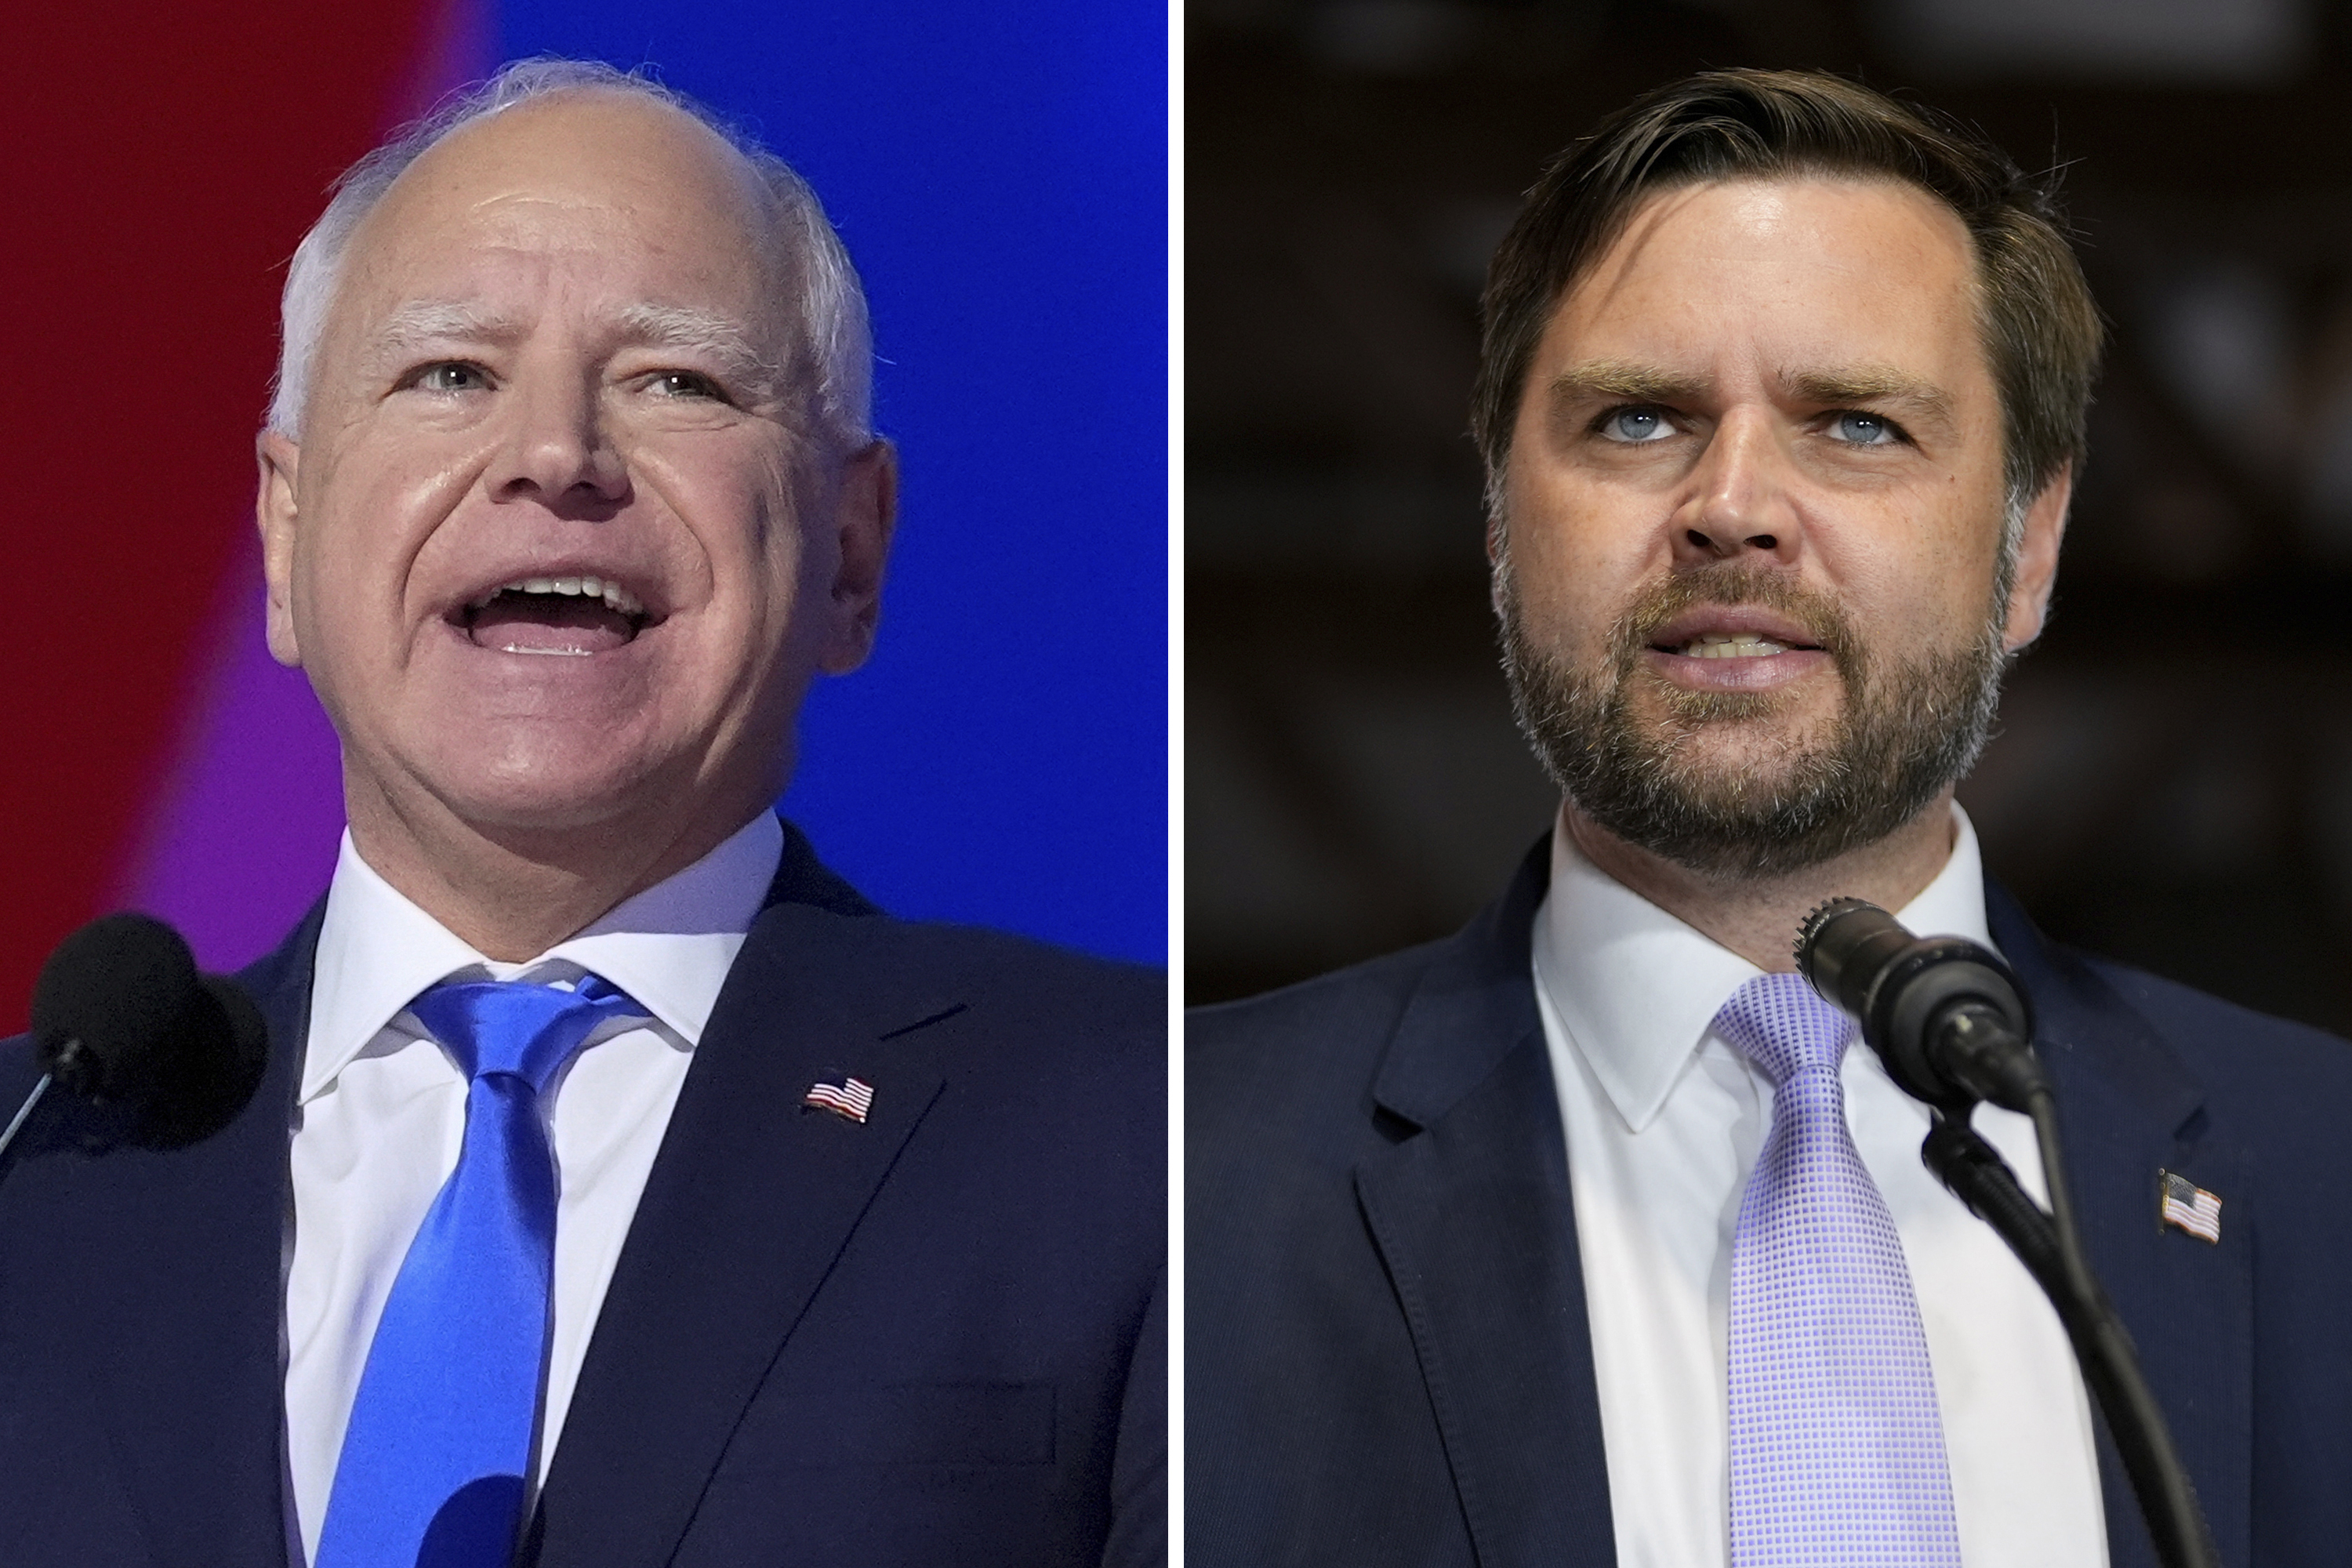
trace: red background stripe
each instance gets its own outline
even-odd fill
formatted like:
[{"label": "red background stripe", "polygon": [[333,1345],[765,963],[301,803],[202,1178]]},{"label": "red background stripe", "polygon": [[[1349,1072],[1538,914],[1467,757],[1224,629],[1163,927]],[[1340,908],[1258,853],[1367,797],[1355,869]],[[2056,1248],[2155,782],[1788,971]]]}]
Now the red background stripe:
[{"label": "red background stripe", "polygon": [[448,0],[354,5],[200,0],[185,5],[20,6],[7,42],[14,68],[0,99],[0,299],[7,305],[0,418],[14,466],[8,534],[11,655],[0,678],[0,731],[13,744],[0,782],[0,1030],[20,1026],[38,964],[58,938],[89,916],[118,874],[182,720],[214,607],[248,518],[254,475],[251,446],[274,353],[275,306],[285,258],[320,205],[327,183],[413,104],[436,47],[464,19]]}]

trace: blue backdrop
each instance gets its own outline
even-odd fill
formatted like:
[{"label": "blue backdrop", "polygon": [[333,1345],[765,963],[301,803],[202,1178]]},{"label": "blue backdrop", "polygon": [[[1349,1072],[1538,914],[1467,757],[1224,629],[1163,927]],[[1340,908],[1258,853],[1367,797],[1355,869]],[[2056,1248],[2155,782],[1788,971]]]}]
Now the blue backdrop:
[{"label": "blue backdrop", "polygon": [[812,181],[861,269],[872,304],[877,349],[877,423],[902,455],[901,521],[876,657],[860,673],[821,685],[803,721],[801,770],[784,803],[830,862],[895,913],[999,924],[1104,953],[1165,963],[1167,933],[1167,16],[1161,6],[1061,0],[1002,6],[882,3],[660,5],[639,0],[499,0],[492,12],[500,58],[550,51],[645,66],[749,128]]}]

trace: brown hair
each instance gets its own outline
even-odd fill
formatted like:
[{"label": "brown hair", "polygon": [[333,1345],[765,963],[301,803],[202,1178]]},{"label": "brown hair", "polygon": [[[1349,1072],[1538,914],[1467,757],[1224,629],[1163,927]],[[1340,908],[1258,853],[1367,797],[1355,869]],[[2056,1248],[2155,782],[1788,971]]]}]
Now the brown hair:
[{"label": "brown hair", "polygon": [[1664,188],[1709,181],[1821,174],[1901,181],[1934,194],[1959,217],[1974,243],[1984,343],[2003,410],[2005,479],[2013,510],[2084,453],[2086,412],[2103,340],[2101,319],[2062,226],[2050,180],[2033,180],[1979,133],[1935,112],[1825,73],[1741,69],[1705,72],[1641,97],[1553,160],[1533,187],[1492,261],[1481,306],[1483,334],[1471,428],[1487,467],[1490,494],[1497,495],[1533,351],[1567,288],[1606,248],[1642,198]]}]

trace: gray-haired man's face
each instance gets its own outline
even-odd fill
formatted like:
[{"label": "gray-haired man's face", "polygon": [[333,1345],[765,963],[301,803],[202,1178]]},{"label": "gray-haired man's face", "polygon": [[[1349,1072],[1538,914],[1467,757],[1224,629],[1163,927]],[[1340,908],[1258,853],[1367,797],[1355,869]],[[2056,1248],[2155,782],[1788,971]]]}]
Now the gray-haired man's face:
[{"label": "gray-haired man's face", "polygon": [[528,849],[539,837],[608,833],[690,837],[757,811],[782,784],[795,712],[815,672],[854,668],[870,643],[892,500],[887,448],[843,458],[827,450],[809,420],[760,226],[764,193],[742,159],[689,117],[632,95],[587,90],[527,104],[460,129],[410,166],[353,234],[318,350],[299,441],[264,437],[262,505],[273,652],[307,671],[341,734],[354,833],[474,831]]}]

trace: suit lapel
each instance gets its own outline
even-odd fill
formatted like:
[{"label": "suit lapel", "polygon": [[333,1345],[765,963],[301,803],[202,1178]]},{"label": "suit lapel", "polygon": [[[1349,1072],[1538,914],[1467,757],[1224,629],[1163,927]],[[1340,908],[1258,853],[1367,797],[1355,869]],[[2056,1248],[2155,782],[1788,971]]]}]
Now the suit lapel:
[{"label": "suit lapel", "polygon": [[287,1540],[282,1487],[281,1260],[289,1177],[288,1130],[305,1034],[317,909],[277,952],[238,977],[259,1001],[269,1026],[269,1065],[252,1101],[226,1129],[194,1147],[165,1154],[122,1149],[98,1157],[89,1169],[99,1200],[84,1268],[93,1318],[87,1342],[105,1349],[95,1380],[126,1486],[160,1564],[283,1563]]},{"label": "suit lapel", "polygon": [[[2090,1258],[2138,1349],[2140,1364],[2164,1412],[2226,1563],[2251,1557],[2252,1317],[2252,1219],[2260,1196],[2245,1150],[2210,1130],[2201,1089],[2169,1046],[2106,982],[2074,957],[2050,947],[2004,893],[1987,889],[1994,936],[2023,982],[2036,1010],[2036,1043],[2058,1081],[2069,1168]],[[2112,1560],[2118,1567],[2156,1563],[2133,1496],[2102,1428],[2100,1463]],[[2158,1171],[2182,1174],[2224,1198],[2221,1242],[2210,1245],[2158,1223]]]},{"label": "suit lapel", "polygon": [[[761,916],[728,978],[681,1092],[600,1314],[534,1527],[537,1560],[545,1563],[648,1564],[668,1562],[743,1411],[946,1081],[924,1025],[956,1008],[956,997],[925,995],[921,976],[877,973],[868,921],[835,911],[859,904],[777,903]],[[811,1085],[853,1074],[874,1089],[865,1124],[802,1106]]]},{"label": "suit lapel", "polygon": [[[875,910],[818,861],[791,825],[771,900],[719,998],[618,1265],[546,1491],[547,1561],[666,1562],[742,1406],[945,1079],[920,1026],[954,1008],[956,998],[927,999],[919,976],[877,977],[851,930]],[[237,976],[260,1005],[269,1026],[269,1066],[251,1104],[219,1135],[168,1155],[127,1149],[100,1156],[83,1173],[93,1246],[57,1259],[79,1276],[90,1319],[81,1342],[106,1348],[89,1370],[124,1481],[160,1568],[284,1564],[287,1546],[280,1344],[289,1137],[304,1047],[321,902],[274,953]],[[866,1126],[796,1109],[812,1082],[847,1072],[873,1084],[877,1095]],[[866,993],[902,1000],[896,1009],[856,1002]]]},{"label": "suit lapel", "polygon": [[1485,1567],[1602,1568],[1615,1560],[1605,1459],[1563,1134],[1532,986],[1528,931],[1549,868],[1547,843],[1532,855],[1508,894],[1433,964],[1402,1018],[1373,1089],[1391,1123],[1393,1145],[1359,1163],[1358,1196],[1405,1314],[1478,1561]]},{"label": "suit lapel", "polygon": [[[1613,1540],[1590,1338],[1557,1102],[1528,977],[1528,932],[1546,866],[1539,847],[1508,894],[1433,965],[1400,1023],[1374,1090],[1379,1109],[1395,1119],[1394,1145],[1358,1164],[1357,1191],[1410,1327],[1481,1564],[1612,1563]],[[1996,940],[2017,968],[2038,1010],[2037,1040],[2058,1078],[2069,1131],[2067,1158],[2094,1263],[2128,1327],[2228,1562],[2250,1552],[2252,1169],[2242,1148],[2210,1131],[2200,1089],[2168,1045],[2094,972],[2049,947],[1999,888],[1988,888]],[[2157,1224],[2157,1173],[2171,1169],[2223,1195],[2231,1217],[2217,1247]],[[2101,1430],[2102,1484],[2116,1568],[2155,1563],[2128,1485]]]}]

